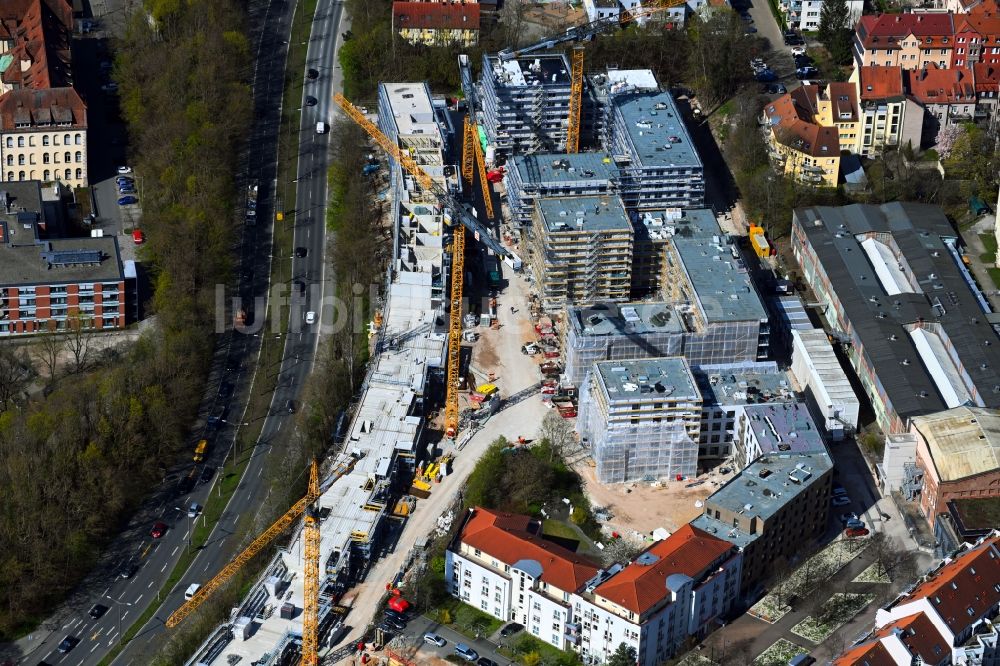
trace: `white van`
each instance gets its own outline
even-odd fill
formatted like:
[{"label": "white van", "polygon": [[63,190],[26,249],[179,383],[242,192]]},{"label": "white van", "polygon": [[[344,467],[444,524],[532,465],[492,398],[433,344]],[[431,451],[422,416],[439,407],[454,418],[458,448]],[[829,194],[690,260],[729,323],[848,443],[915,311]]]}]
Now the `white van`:
[{"label": "white van", "polygon": [[187,589],[185,593],[185,599],[189,600],[197,593],[201,586],[201,585],[196,583],[192,583]]},{"label": "white van", "polygon": [[321,121],[316,123],[316,134],[325,134],[327,131],[327,124]]}]

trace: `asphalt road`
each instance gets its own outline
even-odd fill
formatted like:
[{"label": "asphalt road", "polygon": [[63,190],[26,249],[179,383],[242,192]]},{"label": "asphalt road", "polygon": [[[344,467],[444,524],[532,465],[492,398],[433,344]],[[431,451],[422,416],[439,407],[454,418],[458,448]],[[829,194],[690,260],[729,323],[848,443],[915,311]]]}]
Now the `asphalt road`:
[{"label": "asphalt road", "polygon": [[[404,656],[418,663],[432,655],[442,659],[455,654],[455,646],[461,643],[474,649],[480,657],[485,657],[503,666],[513,666],[514,662],[496,652],[499,641],[517,641],[521,634],[517,634],[507,639],[501,638],[498,632],[492,636],[473,640],[425,616],[419,616],[412,619],[401,633],[401,638],[406,647],[402,650]],[[439,646],[423,641],[423,634],[430,631],[446,640],[445,646]]]},{"label": "asphalt road", "polygon": [[[242,271],[236,289],[245,302],[262,302],[269,289],[270,261],[292,261],[294,274],[308,280],[309,291],[298,309],[283,307],[275,315],[293,317],[271,406],[241,485],[184,578],[167,596],[163,607],[127,647],[114,663],[146,663],[152,650],[163,642],[164,619],[183,602],[183,592],[192,581],[202,583],[231,559],[236,545],[229,538],[242,514],[255,511],[266,496],[262,476],[274,444],[289,436],[295,420],[285,406],[289,400],[296,401],[311,368],[318,338],[318,326],[298,326],[305,310],[319,307],[323,292],[324,211],[328,136],[315,134],[318,114],[329,114],[333,86],[340,83],[332,63],[341,17],[341,3],[323,0],[315,18],[307,65],[320,71],[319,79],[303,84],[301,106],[308,94],[322,101],[304,112],[301,126],[295,247],[306,248],[305,257],[271,256],[272,242],[270,224],[246,225],[240,245]],[[8,648],[24,663],[96,664],[118,643],[119,635],[151,604],[178,559],[188,547],[193,520],[186,513],[191,502],[202,504],[215,485],[199,483],[193,490],[177,493],[177,484],[189,474],[199,475],[204,467],[189,463],[167,472],[165,485],[138,513],[124,534],[113,545],[97,569],[64,606],[33,635]],[[253,0],[249,8],[253,42],[259,46],[254,74],[255,122],[245,161],[247,168],[242,180],[259,180],[258,220],[273,220],[276,183],[277,134],[280,124],[284,73],[294,4],[283,0]],[[228,333],[216,353],[216,369],[203,409],[203,418],[223,405],[229,409],[219,429],[209,435],[211,446],[207,463],[217,465],[230,452],[245,410],[261,336],[272,335],[267,330],[248,334]],[[157,520],[169,527],[163,536],[155,539],[148,533]],[[67,636],[76,642],[67,653],[60,653],[56,647]],[[87,613],[96,602],[107,608],[96,620]],[[130,579],[118,576],[123,564],[137,567]],[[233,388],[233,396],[216,391],[222,381]],[[259,372],[274,372],[273,368],[260,367]],[[98,171],[107,171],[109,165],[101,163]],[[259,320],[263,321],[263,306],[259,306]]]}]

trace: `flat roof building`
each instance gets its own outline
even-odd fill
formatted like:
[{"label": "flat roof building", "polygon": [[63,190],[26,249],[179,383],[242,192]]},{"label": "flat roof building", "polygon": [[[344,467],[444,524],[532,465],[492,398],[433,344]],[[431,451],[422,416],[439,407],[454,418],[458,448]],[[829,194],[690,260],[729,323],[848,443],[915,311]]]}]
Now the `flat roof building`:
[{"label": "flat roof building", "polygon": [[616,95],[609,98],[610,114],[609,143],[605,146],[621,169],[621,193],[628,209],[660,211],[666,208],[696,208],[704,205],[704,177],[703,166],[672,95],[668,92],[649,92]]},{"label": "flat roof building", "polygon": [[649,480],[695,475],[697,471],[698,441],[702,400],[687,362],[680,356],[629,361],[606,361],[595,364],[589,380],[581,389],[580,414],[577,423],[582,440],[588,443],[595,463],[597,479],[603,483],[617,483],[644,479]]},{"label": "flat roof building", "polygon": [[792,391],[787,373],[783,371],[772,360],[744,363],[694,366],[692,371],[698,383],[703,400],[699,446],[699,459],[725,459],[731,455],[733,442],[736,435],[737,418],[742,412],[743,406],[752,405],[795,402],[797,398]]},{"label": "flat roof building", "polygon": [[877,206],[861,204],[839,207],[812,207],[793,212],[792,247],[805,278],[819,300],[828,304],[822,315],[835,336],[847,344],[847,355],[871,400],[880,427],[887,434],[906,432],[910,419],[966,404],[983,407],[1000,407],[1000,343],[987,302],[963,262],[958,237],[939,206],[898,202]]},{"label": "flat roof building", "polygon": [[541,197],[535,203],[535,212],[530,249],[531,265],[542,303],[547,310],[554,311],[572,303],[628,299],[631,281],[633,230],[620,199],[615,196],[603,197]]},{"label": "flat roof building", "polygon": [[508,168],[505,174],[505,184],[512,217],[520,225],[530,225],[536,199],[540,197],[591,196],[606,196],[610,194],[612,175],[618,171],[609,155],[598,153],[576,153],[570,154],[547,153],[543,154],[516,155],[507,160]]},{"label": "flat roof building", "polygon": [[772,454],[759,458],[705,500],[704,513],[690,523],[695,527],[728,541],[743,551],[742,589],[745,595],[758,583],[772,575],[778,562],[791,558],[803,547],[823,534],[826,528],[830,502],[833,462],[828,453],[824,452]]},{"label": "flat roof building", "polygon": [[846,433],[850,434],[857,430],[859,420],[860,402],[825,333],[820,329],[792,330],[793,348],[791,371],[816,410],[817,414],[822,416],[824,428],[834,440],[841,440]]},{"label": "flat roof building", "polygon": [[481,78],[483,124],[490,144],[502,151],[512,151],[519,154],[565,150],[567,117],[571,88],[570,65],[563,53],[544,53],[502,61],[496,54],[484,54]]},{"label": "flat roof building", "polygon": [[760,457],[773,454],[827,452],[823,437],[806,404],[799,402],[786,402],[778,404],[762,404],[744,405],[739,409],[734,444],[736,465],[744,469]]},{"label": "flat roof building", "polygon": [[126,301],[125,274],[116,237],[55,238],[46,236],[50,226],[38,181],[0,183],[0,336],[68,330],[77,325],[100,330],[124,328],[126,324]]}]

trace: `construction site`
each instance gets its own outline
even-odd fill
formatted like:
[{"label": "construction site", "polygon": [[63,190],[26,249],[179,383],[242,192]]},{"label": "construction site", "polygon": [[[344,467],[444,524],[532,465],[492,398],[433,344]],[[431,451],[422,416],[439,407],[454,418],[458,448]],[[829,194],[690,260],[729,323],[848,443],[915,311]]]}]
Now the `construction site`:
[{"label": "construction site", "polygon": [[[463,484],[488,445],[502,435],[514,443],[533,440],[550,410],[572,421],[585,406],[591,441],[603,441],[602,461],[578,462],[597,498],[604,483],[689,478],[698,472],[701,395],[687,364],[752,362],[768,354],[767,316],[738,256],[708,210],[680,210],[703,205],[704,184],[700,160],[670,94],[658,90],[651,72],[606,73],[598,90],[584,78],[583,51],[551,52],[552,47],[585,40],[676,3],[667,3],[569,30],[525,48],[485,55],[478,81],[466,56],[459,57],[466,113],[419,82],[381,83],[376,114],[367,114],[338,94],[334,101],[389,158],[384,173],[391,203],[392,259],[378,313],[370,325],[371,360],[340,451],[313,467],[308,493],[215,578],[198,589],[166,623],[176,627],[249,560],[288,529],[296,530],[240,604],[191,657],[188,663],[331,664],[385,644],[388,637],[371,623],[388,599],[406,609],[399,584],[431,536],[448,531]],[[603,454],[616,446],[607,426],[623,413],[626,394],[641,402],[670,395],[668,441],[636,439],[646,462]],[[709,487],[676,491],[670,515],[651,512],[657,527],[684,525]],[[656,303],[627,305],[630,299],[652,296]],[[651,358],[694,354],[697,360]]]}]

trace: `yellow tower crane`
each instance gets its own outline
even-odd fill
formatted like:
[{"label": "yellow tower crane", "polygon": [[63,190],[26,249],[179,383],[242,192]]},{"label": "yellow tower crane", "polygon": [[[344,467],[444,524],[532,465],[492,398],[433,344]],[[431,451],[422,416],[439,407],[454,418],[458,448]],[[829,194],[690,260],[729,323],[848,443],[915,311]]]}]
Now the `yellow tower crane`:
[{"label": "yellow tower crane", "polygon": [[584,68],[584,48],[578,45],[573,48],[571,72],[571,89],[567,130],[566,154],[578,153],[579,149]]},{"label": "yellow tower crane", "polygon": [[[475,217],[466,211],[462,203],[434,181],[408,154],[387,137],[358,109],[338,92],[333,98],[346,114],[365,130],[376,142],[408,172],[415,177],[423,189],[432,193],[443,207],[449,209],[462,225],[455,225],[452,246],[452,283],[450,303],[448,358],[444,429],[447,437],[453,438],[457,435],[459,418],[458,394],[459,386],[459,367],[461,356],[462,310],[464,271],[465,229],[473,232],[477,240],[488,247],[501,257],[514,257],[512,253],[501,245]],[[475,126],[470,122],[472,133],[466,133],[464,143],[471,142],[471,148],[479,164],[480,177],[483,183],[487,215],[493,216],[492,206],[489,199],[481,146],[475,132]],[[463,172],[465,167],[463,151]]]},{"label": "yellow tower crane", "polygon": [[174,628],[198,608],[248,562],[307,511],[304,534],[305,546],[305,586],[304,595],[302,665],[307,666],[316,666],[318,659],[319,554],[319,522],[312,506],[326,488],[353,469],[358,458],[351,456],[340,463],[321,486],[319,482],[319,464],[315,461],[311,464],[309,481],[306,494],[210,580],[200,587],[196,594],[171,614],[165,623],[168,628]]},{"label": "yellow tower crane", "polygon": [[471,185],[474,176],[475,162],[475,155],[474,142],[478,141],[475,127],[470,121],[468,114],[464,119],[463,143],[462,162],[462,175],[464,180]]}]

